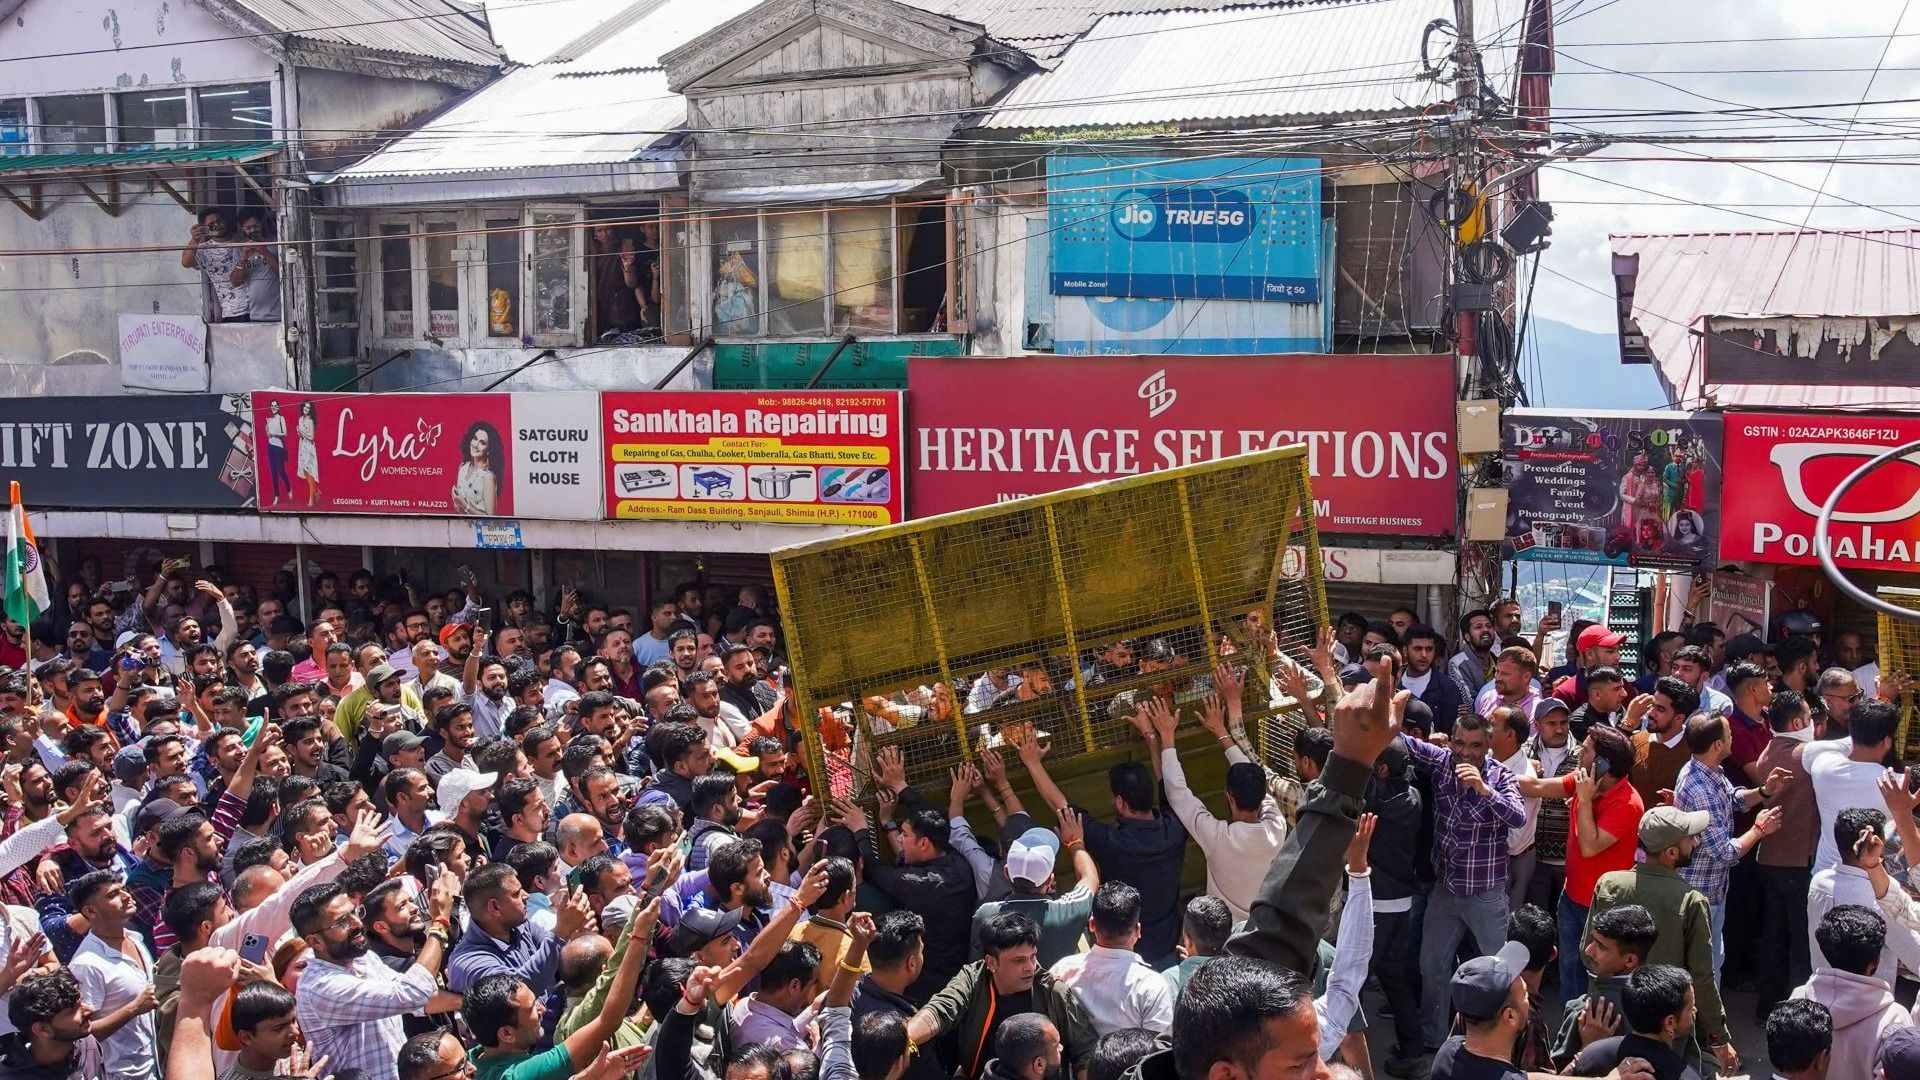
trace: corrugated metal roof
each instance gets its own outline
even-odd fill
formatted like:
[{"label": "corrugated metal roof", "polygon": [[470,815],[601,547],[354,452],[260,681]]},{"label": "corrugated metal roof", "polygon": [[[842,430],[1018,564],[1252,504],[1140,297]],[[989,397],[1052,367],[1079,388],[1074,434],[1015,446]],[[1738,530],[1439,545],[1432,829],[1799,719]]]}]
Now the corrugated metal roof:
[{"label": "corrugated metal roof", "polygon": [[453,109],[339,173],[342,179],[568,167],[631,161],[669,136],[685,122],[685,99],[667,89],[665,73],[656,70],[583,76],[566,74],[557,64],[517,69],[465,99]]},{"label": "corrugated metal roof", "polygon": [[[1453,97],[1453,85],[1420,79],[1420,38],[1430,20],[1453,17],[1453,0],[1363,0],[1347,3],[1292,3],[1233,7],[1200,3],[1165,11],[1166,4],[1136,3],[1134,13],[1103,13],[1085,36],[1070,46],[1056,68],[1018,86],[980,126],[987,129],[1078,128],[1274,117],[1353,117],[1407,113]],[[1058,7],[1028,27],[1016,13],[1003,30],[992,13],[974,12],[997,37],[1018,42],[1023,34],[1064,29],[1070,10]],[[1488,78],[1499,88],[1509,85],[1513,50],[1510,42],[1487,49]],[[1487,26],[1501,29],[1518,17],[1519,0],[1491,0],[1486,6]],[[951,0],[962,5],[997,5],[1007,0]]]},{"label": "corrugated metal roof", "polygon": [[0,157],[0,172],[10,173],[55,170],[149,166],[168,164],[212,163],[243,163],[283,150],[284,144],[275,141],[194,147],[120,151],[104,153],[29,154]]},{"label": "corrugated metal roof", "polygon": [[566,74],[584,74],[643,69],[660,70],[660,57],[758,5],[762,0],[643,0],[584,39],[578,39],[553,59]]},{"label": "corrugated metal roof", "polygon": [[1626,234],[1610,237],[1615,256],[1639,255],[1631,315],[1646,338],[1663,383],[1676,401],[1693,407],[1707,397],[1726,407],[1834,408],[1910,402],[1916,394],[1913,387],[1882,387],[1724,384],[1704,385],[1700,337],[1693,332],[1708,315],[1815,316],[1911,316],[1920,313],[1920,229],[1650,234]]},{"label": "corrugated metal roof", "polygon": [[483,9],[455,0],[218,0],[207,7],[217,15],[223,6],[248,15],[298,40],[496,68],[502,59],[490,36]]}]

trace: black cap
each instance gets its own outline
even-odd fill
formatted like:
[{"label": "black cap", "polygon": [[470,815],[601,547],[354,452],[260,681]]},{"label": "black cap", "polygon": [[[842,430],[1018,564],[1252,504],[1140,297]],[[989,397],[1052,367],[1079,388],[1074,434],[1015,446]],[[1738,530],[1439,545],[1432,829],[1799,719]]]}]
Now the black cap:
[{"label": "black cap", "polygon": [[1517,942],[1507,942],[1496,954],[1475,958],[1461,965],[1452,977],[1450,987],[1451,1002],[1455,1010],[1468,1020],[1482,1022],[1495,1017],[1508,1001],[1515,981],[1521,977],[1529,958],[1528,946]]},{"label": "black cap", "polygon": [[740,924],[745,911],[744,907],[730,911],[717,911],[709,908],[696,907],[683,910],[672,932],[669,944],[670,950],[676,954],[686,956],[722,937],[732,933]]},{"label": "black cap", "polygon": [[1775,651],[1774,646],[1766,643],[1756,635],[1744,632],[1729,639],[1725,647],[1725,656],[1729,662],[1746,659],[1748,656],[1770,654]]}]

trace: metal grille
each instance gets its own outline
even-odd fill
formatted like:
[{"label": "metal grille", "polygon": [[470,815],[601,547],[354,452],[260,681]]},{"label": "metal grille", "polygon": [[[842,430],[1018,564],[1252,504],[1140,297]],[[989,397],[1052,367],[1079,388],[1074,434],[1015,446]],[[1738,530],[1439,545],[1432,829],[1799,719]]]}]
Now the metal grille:
[{"label": "metal grille", "polygon": [[[1223,658],[1243,669],[1246,726],[1268,763],[1290,773],[1292,737],[1302,720],[1271,682],[1267,628],[1286,655],[1303,662],[1326,610],[1304,447],[1289,447],[1116,480],[778,550],[772,556],[801,725],[815,776],[826,777],[835,795],[864,794],[872,751],[896,743],[906,752],[909,782],[945,781],[948,767],[1030,734],[1051,740],[1053,763],[1134,743],[1135,731],[1109,708],[1118,692],[1131,689],[1171,696],[1183,713],[1183,734],[1212,687],[1211,668]],[[1088,678],[1109,647],[1128,641],[1135,656],[1172,655],[1113,678]],[[997,671],[1008,685],[986,709],[968,710],[978,681]]]},{"label": "metal grille", "polygon": [[[1920,673],[1920,621],[1897,619],[1885,613],[1877,613],[1878,654],[1877,659],[1882,678],[1894,672]],[[1910,692],[1900,696],[1901,719],[1895,743],[1902,749],[1902,760],[1913,761],[1920,757],[1920,732],[1912,723],[1914,708],[1914,694]],[[1896,606],[1920,610],[1920,590],[1894,587],[1882,587],[1876,591],[1879,598]]]}]

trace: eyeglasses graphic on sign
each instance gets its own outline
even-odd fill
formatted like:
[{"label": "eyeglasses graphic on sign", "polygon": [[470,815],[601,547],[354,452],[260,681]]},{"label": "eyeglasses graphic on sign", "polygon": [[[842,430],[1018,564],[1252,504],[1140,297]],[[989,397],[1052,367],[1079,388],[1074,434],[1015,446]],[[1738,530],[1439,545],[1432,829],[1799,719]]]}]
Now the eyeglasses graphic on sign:
[{"label": "eyeglasses graphic on sign", "polygon": [[[1801,442],[1776,444],[1769,450],[1769,461],[1780,470],[1785,491],[1796,508],[1806,515],[1817,517],[1826,500],[1841,483],[1864,462],[1889,450],[1887,446]],[[1885,465],[1853,488],[1833,516],[1835,522],[1876,523],[1906,520],[1920,513],[1920,451]]]}]

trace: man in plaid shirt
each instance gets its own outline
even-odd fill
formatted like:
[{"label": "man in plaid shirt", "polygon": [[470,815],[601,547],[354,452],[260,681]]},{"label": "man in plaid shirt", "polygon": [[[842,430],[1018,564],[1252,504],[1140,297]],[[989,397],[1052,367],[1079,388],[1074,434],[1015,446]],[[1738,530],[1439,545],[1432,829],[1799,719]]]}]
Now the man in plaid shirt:
[{"label": "man in plaid shirt", "polygon": [[1709,905],[1712,954],[1716,978],[1723,958],[1723,930],[1729,876],[1733,865],[1753,849],[1760,839],[1780,828],[1783,810],[1774,806],[1760,812],[1752,826],[1736,838],[1732,832],[1733,816],[1771,797],[1773,790],[1783,789],[1792,781],[1791,771],[1777,767],[1758,788],[1736,789],[1726,777],[1721,766],[1732,751],[1732,737],[1725,717],[1715,712],[1700,712],[1689,718],[1683,735],[1692,757],[1679,773],[1673,795],[1673,804],[1683,811],[1705,811],[1709,816],[1708,828],[1700,837],[1690,862],[1679,867],[1680,876],[1704,896]]},{"label": "man in plaid shirt", "polygon": [[1491,955],[1504,944],[1508,917],[1508,831],[1523,824],[1527,815],[1512,773],[1490,758],[1491,726],[1487,718],[1469,713],[1456,719],[1449,747],[1443,748],[1406,733],[1400,737],[1433,788],[1435,807],[1433,860],[1439,879],[1430,897],[1424,921],[1421,960],[1423,984],[1423,1035],[1429,1048],[1437,1048],[1447,1038],[1449,1019],[1449,988],[1461,939],[1471,931],[1477,955]]}]

